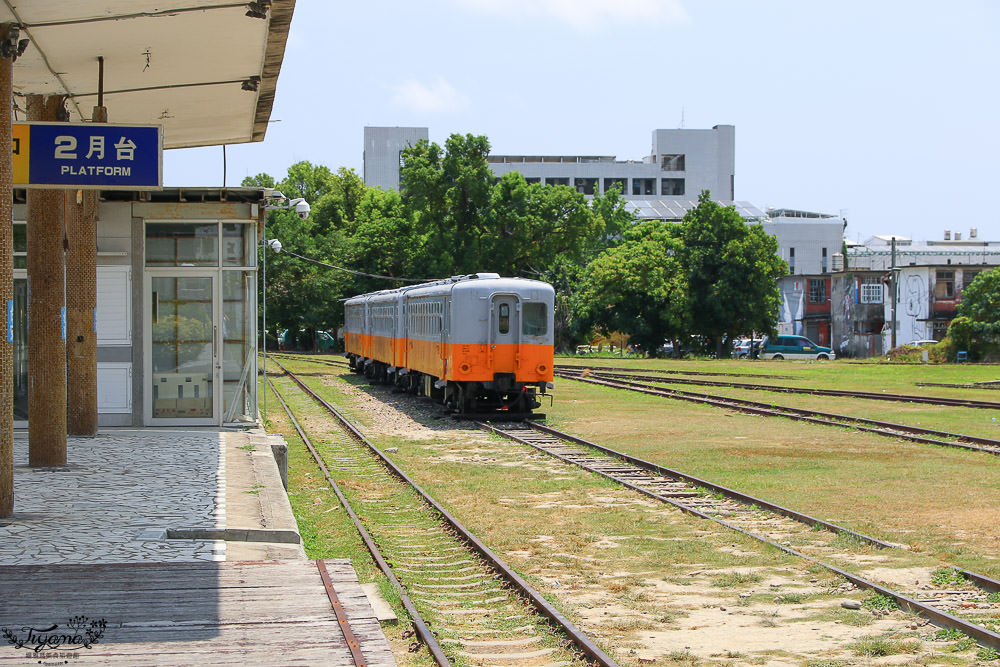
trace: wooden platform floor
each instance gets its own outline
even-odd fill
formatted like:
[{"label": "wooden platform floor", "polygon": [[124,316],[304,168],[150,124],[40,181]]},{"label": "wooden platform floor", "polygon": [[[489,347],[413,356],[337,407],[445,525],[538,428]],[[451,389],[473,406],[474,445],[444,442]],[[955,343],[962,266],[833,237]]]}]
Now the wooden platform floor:
[{"label": "wooden platform floor", "polygon": [[[79,648],[80,659],[69,659],[69,665],[353,665],[352,657],[333,610],[315,561],[68,565],[0,566],[0,627],[24,639],[28,628],[45,629],[58,625],[54,633],[68,632],[70,619],[85,616],[85,626],[103,619],[107,624],[102,637],[89,649]],[[324,561],[367,664],[378,667],[396,665],[391,650],[348,560]],[[0,636],[0,664],[38,663],[28,647],[15,649],[5,631]]]}]

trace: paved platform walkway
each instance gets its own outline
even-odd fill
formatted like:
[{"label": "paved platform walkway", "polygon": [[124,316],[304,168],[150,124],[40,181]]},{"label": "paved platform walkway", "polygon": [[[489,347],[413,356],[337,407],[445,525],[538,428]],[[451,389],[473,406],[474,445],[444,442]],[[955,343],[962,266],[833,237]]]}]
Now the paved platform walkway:
[{"label": "paved platform walkway", "polygon": [[267,438],[260,433],[187,428],[163,429],[105,429],[93,438],[69,437],[66,468],[29,468],[27,433],[15,434],[14,518],[0,520],[0,564],[224,561],[231,550],[231,559],[304,558],[296,527]]}]

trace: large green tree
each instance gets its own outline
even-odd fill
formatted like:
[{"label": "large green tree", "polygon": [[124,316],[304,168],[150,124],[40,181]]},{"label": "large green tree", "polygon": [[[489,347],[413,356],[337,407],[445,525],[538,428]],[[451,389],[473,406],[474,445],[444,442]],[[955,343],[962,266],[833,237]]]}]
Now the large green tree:
[{"label": "large green tree", "polygon": [[776,280],[787,273],[787,264],[777,256],[777,240],[765,232],[760,224],[748,224],[732,206],[726,207],[712,201],[708,190],[700,193],[698,205],[689,211],[676,229],[676,236],[681,243],[679,254],[687,283],[691,333],[703,337],[710,349],[714,348],[718,356],[722,356],[726,345],[736,336],[754,331],[772,334],[781,302]]},{"label": "large green tree", "polygon": [[995,352],[1000,341],[1000,268],[980,273],[969,285],[962,289],[961,300],[956,309],[958,316],[949,324],[948,337],[956,349],[966,350],[974,358],[983,358]]},{"label": "large green tree", "polygon": [[[403,165],[401,169],[402,198],[413,224],[413,241],[410,246],[419,256],[423,275],[449,275],[489,270],[506,275],[538,277],[545,275],[558,257],[584,264],[593,254],[593,246],[606,237],[606,219],[589,204],[583,195],[568,187],[528,184],[519,173],[510,173],[496,180],[487,161],[490,145],[486,137],[454,134],[448,139],[443,148],[432,142],[423,141],[403,151]],[[623,218],[623,206],[612,198],[602,202],[602,209],[617,226]]]},{"label": "large green tree", "polygon": [[484,230],[480,238],[480,261],[491,260],[491,270],[507,275],[539,277],[543,275],[558,256],[576,262],[585,262],[591,239],[603,235],[605,222],[594,213],[583,195],[568,186],[544,186],[540,184],[528,184],[522,175],[516,172],[505,174],[491,190],[491,197]]},{"label": "large green tree", "polygon": [[403,165],[400,172],[402,196],[420,232],[419,245],[425,253],[427,272],[433,275],[473,272],[484,269],[480,264],[482,253],[481,239],[486,232],[493,176],[486,161],[491,146],[485,136],[452,134],[446,142],[444,149],[434,143],[423,140],[403,151]]},{"label": "large green tree", "polygon": [[629,334],[631,343],[653,356],[665,341],[678,339],[690,329],[686,278],[679,259],[681,248],[668,223],[647,220],[623,231],[621,244],[608,249],[588,265],[576,299],[576,316],[606,334],[617,331]]},{"label": "large green tree", "polygon": [[[322,261],[348,255],[348,242],[340,228],[340,212],[350,207],[344,195],[361,182],[351,170],[342,170],[335,175],[326,167],[301,161],[289,167],[286,177],[277,183],[268,173],[246,178],[242,185],[252,187],[273,187],[289,198],[304,197],[312,207],[311,215],[305,221],[289,210],[274,210],[269,212],[265,230],[266,239],[278,239],[284,248],[297,254]],[[339,301],[349,287],[350,276],[300,259],[285,253],[276,253],[261,246],[259,253],[267,252],[267,327],[266,336],[269,346],[275,345],[280,331],[287,328],[295,335],[303,328],[313,338],[317,329],[335,328],[342,320],[342,308]],[[264,298],[262,281],[260,299]]]}]

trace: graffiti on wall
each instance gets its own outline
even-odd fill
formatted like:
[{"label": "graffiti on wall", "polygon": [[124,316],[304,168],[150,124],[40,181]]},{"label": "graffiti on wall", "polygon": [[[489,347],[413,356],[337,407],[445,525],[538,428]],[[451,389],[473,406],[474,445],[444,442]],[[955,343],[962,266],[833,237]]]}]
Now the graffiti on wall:
[{"label": "graffiti on wall", "polygon": [[847,282],[842,304],[843,314],[843,325],[841,329],[841,340],[838,347],[838,353],[842,356],[846,355],[850,342],[850,338],[853,327],[852,319],[853,305],[856,300],[856,285],[853,276]]},{"label": "graffiti on wall", "polygon": [[902,294],[903,306],[907,322],[902,324],[899,331],[908,331],[907,342],[928,338],[928,328],[927,323],[929,298],[928,289],[921,275],[911,274],[906,277],[902,285]]}]

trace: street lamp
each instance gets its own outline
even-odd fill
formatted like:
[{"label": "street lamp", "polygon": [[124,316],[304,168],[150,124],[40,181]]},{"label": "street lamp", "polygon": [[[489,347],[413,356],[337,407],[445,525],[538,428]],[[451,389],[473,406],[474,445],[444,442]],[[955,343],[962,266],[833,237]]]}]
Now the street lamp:
[{"label": "street lamp", "polygon": [[[266,190],[264,211],[279,210],[293,210],[299,219],[305,219],[309,217],[311,208],[304,198],[296,198],[290,200],[281,193],[273,190]],[[280,253],[283,244],[277,239],[270,239],[263,242],[262,265],[262,305],[261,309],[262,315],[261,338],[264,362],[263,360],[264,377],[266,381],[267,352],[266,347],[266,263],[267,249],[271,248],[273,252]],[[267,387],[265,381],[263,401],[263,416],[262,421],[266,433],[267,413]]]},{"label": "street lamp", "polygon": [[[267,248],[269,247],[276,253],[280,253],[282,246],[281,242],[277,239],[270,239],[264,243],[262,257],[262,334],[261,338],[262,342],[264,360],[263,364],[265,380],[266,376],[267,353],[266,346],[266,264]],[[263,421],[266,433],[267,407],[267,387],[265,381],[263,401]]]}]

